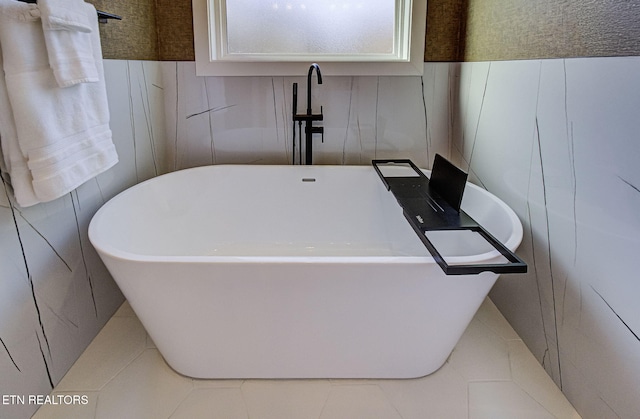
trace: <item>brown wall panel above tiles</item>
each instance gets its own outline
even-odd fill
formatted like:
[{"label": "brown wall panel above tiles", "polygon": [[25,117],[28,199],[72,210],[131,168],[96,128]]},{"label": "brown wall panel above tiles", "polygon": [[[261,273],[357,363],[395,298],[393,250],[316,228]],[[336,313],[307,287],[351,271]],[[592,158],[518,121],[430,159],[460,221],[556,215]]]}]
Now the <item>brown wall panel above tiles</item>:
[{"label": "brown wall panel above tiles", "polygon": [[476,61],[609,56],[640,56],[640,1],[636,0],[490,0],[429,0],[428,7],[425,61]]},{"label": "brown wall panel above tiles", "polygon": [[456,61],[462,61],[464,58],[464,36],[466,20],[467,0],[428,0],[427,21],[427,26],[425,44],[425,61],[441,61],[445,62]]},{"label": "brown wall panel above tiles", "polygon": [[156,0],[157,30],[159,46],[159,59],[162,61],[195,61],[193,27],[192,0]]},{"label": "brown wall panel above tiles", "polygon": [[[640,0],[428,0],[428,12],[424,61],[473,61],[606,56],[640,56]],[[104,58],[116,59],[194,61],[192,11],[191,0],[88,0],[99,9],[122,16],[123,21],[112,21],[100,27]]]},{"label": "brown wall panel above tiles", "polygon": [[87,0],[99,10],[121,16],[122,20],[110,20],[105,24],[100,24],[100,31],[103,54],[104,59],[155,60],[159,60],[158,38],[156,29],[157,21],[155,0]]}]

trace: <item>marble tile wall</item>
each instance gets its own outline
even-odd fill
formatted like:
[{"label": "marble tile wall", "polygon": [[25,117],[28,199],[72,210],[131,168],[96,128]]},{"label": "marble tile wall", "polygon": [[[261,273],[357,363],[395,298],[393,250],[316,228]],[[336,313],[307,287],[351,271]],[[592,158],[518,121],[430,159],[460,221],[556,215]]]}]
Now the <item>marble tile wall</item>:
[{"label": "marble tile wall", "polygon": [[517,212],[524,225],[525,236],[518,253],[530,264],[527,275],[502,276],[489,295],[584,418],[640,418],[640,402],[637,397],[640,380],[640,307],[637,303],[640,287],[637,262],[640,249],[640,110],[640,57],[530,61],[456,63],[456,80],[451,87],[457,98],[453,111],[451,159],[470,172],[470,179],[498,195]]},{"label": "marble tile wall", "polygon": [[[167,165],[173,170],[208,164],[238,163],[277,164],[291,163],[293,147],[292,102],[292,83],[298,83],[298,110],[306,109],[306,74],[301,77],[196,77],[194,62],[162,62],[167,114]],[[369,164],[372,158],[412,157],[416,163],[426,166],[432,161],[434,152],[448,154],[449,141],[448,136],[427,132],[429,114],[433,112],[439,118],[444,115],[427,96],[430,92],[447,87],[448,67],[434,65],[429,85],[424,86],[422,77],[323,77],[324,84],[317,85],[314,78],[312,88],[313,110],[318,113],[322,105],[324,112],[324,143],[319,136],[314,136],[314,164]]]},{"label": "marble tile wall", "polygon": [[[124,298],[88,241],[87,228],[92,215],[109,198],[131,185],[161,173],[164,141],[164,134],[161,72],[158,63],[126,61],[105,61],[105,74],[108,91],[113,137],[119,156],[119,163],[113,168],[58,200],[22,209],[16,205],[7,185],[0,183],[0,394],[4,398],[0,408],[0,417],[28,418],[38,406],[28,403],[29,395],[47,395],[62,377],[122,302]],[[23,396],[27,401],[23,404],[4,397],[12,395]]]}]

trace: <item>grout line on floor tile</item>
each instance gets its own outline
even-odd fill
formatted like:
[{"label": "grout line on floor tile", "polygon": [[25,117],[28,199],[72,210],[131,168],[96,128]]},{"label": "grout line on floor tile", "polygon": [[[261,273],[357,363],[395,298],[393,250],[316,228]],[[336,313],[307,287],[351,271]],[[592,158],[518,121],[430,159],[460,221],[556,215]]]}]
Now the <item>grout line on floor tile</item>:
[{"label": "grout line on floor tile", "polygon": [[242,382],[238,389],[240,392],[241,399],[247,416],[247,419],[252,419],[252,416],[250,411],[248,407],[248,404],[245,397],[245,394],[242,388],[245,383],[250,380],[242,380]]},{"label": "grout line on floor tile", "polygon": [[527,395],[539,405],[553,417],[557,417],[556,415],[551,412],[547,409],[545,405],[544,405],[535,397],[531,394],[517,382],[514,379],[513,383],[519,388]]},{"label": "grout line on floor tile", "polygon": [[333,389],[331,384],[331,380],[329,380],[330,385],[329,390],[326,395],[323,404],[322,408],[321,408],[318,416],[317,419],[321,419],[324,412],[326,408],[328,400],[329,400],[331,394],[334,389]]},{"label": "grout line on floor tile", "polygon": [[470,386],[470,382],[467,382],[467,418],[470,419],[472,413],[471,406],[471,401]]},{"label": "grout line on floor tile", "polygon": [[97,391],[100,392],[114,379],[123,371],[127,368],[143,354],[150,348],[143,348],[144,349],[134,357],[127,363],[124,365],[111,376]]},{"label": "grout line on floor tile", "polygon": [[512,346],[514,345],[509,345],[508,341],[507,344],[507,358],[509,371],[509,375],[512,381],[516,381],[514,379],[513,369],[512,354]]},{"label": "grout line on floor tile", "polygon": [[[242,387],[247,380],[229,379],[217,379],[195,378],[186,376],[184,377],[190,378],[195,389],[208,388],[231,389],[237,389],[241,390]],[[209,386],[205,384],[207,382],[213,382],[220,383],[213,386]],[[239,380],[241,384],[236,384]],[[201,385],[197,386],[199,382]],[[223,384],[228,382],[229,384]],[[183,375],[178,373],[176,374]],[[176,371],[172,369],[172,371]],[[236,383],[232,384],[231,383]]]},{"label": "grout line on floor tile", "polygon": [[[76,388],[74,387],[63,390],[66,391],[84,391],[101,392],[104,388],[106,386],[125,369],[149,348],[143,347],[141,351],[130,360],[129,362],[125,364],[106,380],[103,384],[96,388],[92,388],[88,390],[87,388]],[[66,375],[70,373],[75,366],[78,360],[76,361],[63,376],[52,390],[53,392],[57,389],[59,384],[63,381]],[[115,316],[112,316],[109,320],[103,327],[103,328],[94,339],[95,340],[102,332],[107,325]],[[119,318],[130,318],[133,316],[117,316]],[[88,347],[87,347],[81,355],[87,351]],[[93,343],[93,341],[89,344]]]},{"label": "grout line on floor tile", "polygon": [[100,402],[102,393],[103,392],[99,391],[97,393],[96,403],[93,418],[89,418],[91,419],[95,419],[99,410]]},{"label": "grout line on floor tile", "polygon": [[195,388],[195,386],[193,382],[193,380],[191,380],[191,388],[190,390],[181,401],[177,404],[173,410],[167,417],[169,419],[175,414],[182,405],[189,397],[193,392]]},{"label": "grout line on floor tile", "polygon": [[377,383],[376,385],[379,389],[383,395],[388,404],[391,406],[398,415],[398,417],[403,418],[401,419],[405,418],[403,416],[394,403],[389,398],[387,394],[382,387],[380,387]]},{"label": "grout line on floor tile", "polygon": [[466,382],[475,384],[478,383],[491,383],[516,382],[512,379],[470,379]]},{"label": "grout line on floor tile", "polygon": [[512,382],[519,388],[528,396],[551,416],[555,418],[557,416],[547,409],[547,407],[525,389],[518,383],[515,381]]},{"label": "grout line on floor tile", "polygon": [[481,318],[477,318],[477,320],[485,326],[504,341],[506,342],[517,341],[522,341],[521,337],[515,338],[509,338],[505,337],[500,333],[500,329],[493,326],[488,322],[484,320]]},{"label": "grout line on floor tile", "polygon": [[344,378],[332,379],[330,378],[326,380],[331,384],[329,385],[337,387],[343,386],[356,385],[377,385],[378,381],[383,380],[394,381],[394,379],[387,379],[365,378]]}]

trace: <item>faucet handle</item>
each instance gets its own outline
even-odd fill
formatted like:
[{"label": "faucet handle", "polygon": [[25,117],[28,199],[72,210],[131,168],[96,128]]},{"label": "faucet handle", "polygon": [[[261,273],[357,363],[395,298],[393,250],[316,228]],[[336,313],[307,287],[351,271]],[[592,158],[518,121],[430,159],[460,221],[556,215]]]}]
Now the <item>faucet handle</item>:
[{"label": "faucet handle", "polygon": [[315,134],[320,134],[322,142],[324,143],[324,127],[308,127],[304,129],[305,134],[311,133],[312,135]]},{"label": "faucet handle", "polygon": [[[324,143],[324,127],[318,127],[320,128],[321,138],[321,142]],[[323,106],[321,105],[320,115],[323,117]]]},{"label": "faucet handle", "polygon": [[321,134],[321,142],[324,143],[324,127],[309,127],[311,134]]}]

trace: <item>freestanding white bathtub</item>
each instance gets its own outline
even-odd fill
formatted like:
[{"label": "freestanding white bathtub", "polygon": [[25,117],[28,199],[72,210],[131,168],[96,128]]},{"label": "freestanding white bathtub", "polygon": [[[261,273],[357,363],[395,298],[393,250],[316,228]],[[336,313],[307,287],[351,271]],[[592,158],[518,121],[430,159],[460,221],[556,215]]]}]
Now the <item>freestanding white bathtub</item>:
[{"label": "freestanding white bathtub", "polygon": [[[89,238],[168,364],[179,373],[196,378],[408,378],[428,375],[442,366],[499,275],[489,272],[464,276],[446,276],[411,229],[392,194],[387,191],[371,166],[230,166],[222,165],[189,169],[160,176],[130,188],[106,203],[95,215],[89,227]],[[522,226],[515,213],[496,197],[469,183],[461,207],[513,251],[522,239]],[[463,242],[450,245],[450,261],[492,261],[501,258],[495,250],[477,250]]]}]

